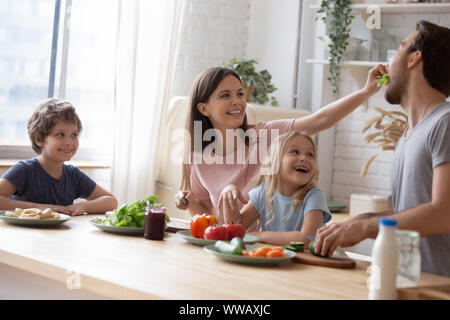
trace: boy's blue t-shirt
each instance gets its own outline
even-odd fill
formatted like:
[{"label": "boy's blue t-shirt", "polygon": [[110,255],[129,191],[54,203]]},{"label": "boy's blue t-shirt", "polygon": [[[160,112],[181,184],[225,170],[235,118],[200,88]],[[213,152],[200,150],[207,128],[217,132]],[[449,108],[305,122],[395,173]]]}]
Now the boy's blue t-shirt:
[{"label": "boy's blue t-shirt", "polygon": [[249,191],[249,197],[252,203],[259,213],[262,231],[278,231],[282,232],[291,231],[300,231],[302,226],[305,215],[312,210],[321,210],[323,213],[323,225],[330,221],[331,217],[324,192],[317,188],[313,188],[307,193],[301,206],[298,206],[292,211],[292,198],[283,195],[276,191],[276,195],[272,201],[272,206],[276,217],[268,223],[267,222],[271,217],[269,208],[266,202],[265,191],[265,184],[263,183]]},{"label": "boy's blue t-shirt", "polygon": [[10,182],[16,187],[16,192],[9,198],[15,200],[47,204],[60,205],[64,206],[73,204],[73,201],[78,198],[87,198],[94,190],[96,183],[78,168],[74,166],[64,164],[62,177],[58,180],[50,176],[41,166],[37,158],[18,162],[7,171],[2,177]]}]

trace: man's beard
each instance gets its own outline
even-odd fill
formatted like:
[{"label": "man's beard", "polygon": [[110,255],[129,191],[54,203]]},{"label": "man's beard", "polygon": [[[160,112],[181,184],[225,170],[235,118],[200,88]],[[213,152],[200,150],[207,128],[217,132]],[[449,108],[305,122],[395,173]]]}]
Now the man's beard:
[{"label": "man's beard", "polygon": [[403,98],[406,96],[407,92],[405,85],[406,81],[404,75],[400,75],[402,76],[395,76],[390,78],[388,86],[386,87],[385,96],[386,101],[391,104],[400,104]]}]

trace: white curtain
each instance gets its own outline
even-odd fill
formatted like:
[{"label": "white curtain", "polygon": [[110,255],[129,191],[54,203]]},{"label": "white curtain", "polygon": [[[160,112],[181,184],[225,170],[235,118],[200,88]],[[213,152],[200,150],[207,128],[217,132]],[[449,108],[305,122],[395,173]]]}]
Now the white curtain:
[{"label": "white curtain", "polygon": [[185,0],[120,0],[119,19],[117,35],[114,112],[114,144],[111,185],[113,194],[118,198],[119,204],[130,203],[154,193],[156,174],[158,135],[162,117],[170,99],[181,28],[185,5]]}]

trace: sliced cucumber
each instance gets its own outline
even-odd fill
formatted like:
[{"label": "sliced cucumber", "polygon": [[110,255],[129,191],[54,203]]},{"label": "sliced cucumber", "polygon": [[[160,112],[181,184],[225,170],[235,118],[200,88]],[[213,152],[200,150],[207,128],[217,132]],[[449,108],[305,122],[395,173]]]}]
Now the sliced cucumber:
[{"label": "sliced cucumber", "polygon": [[242,238],[238,237],[234,237],[230,242],[231,244],[239,246],[243,249],[241,250],[246,250],[246,246]]},{"label": "sliced cucumber", "polygon": [[312,240],[309,244],[309,249],[310,253],[316,256],[323,257],[328,257],[328,255],[323,256],[319,253],[316,253],[314,250],[314,240]]},{"label": "sliced cucumber", "polygon": [[296,248],[304,248],[305,243],[303,242],[291,242],[290,241],[289,246]]},{"label": "sliced cucumber", "polygon": [[242,246],[225,241],[218,241],[215,243],[215,247],[219,252],[229,254],[238,255],[242,255],[242,250],[243,250]]},{"label": "sliced cucumber", "polygon": [[292,251],[299,252],[303,252],[304,250],[304,242],[290,242],[288,245],[284,246],[284,248]]},{"label": "sliced cucumber", "polygon": [[287,245],[283,246],[284,249],[290,250],[296,252],[298,252],[298,249],[294,247]]}]

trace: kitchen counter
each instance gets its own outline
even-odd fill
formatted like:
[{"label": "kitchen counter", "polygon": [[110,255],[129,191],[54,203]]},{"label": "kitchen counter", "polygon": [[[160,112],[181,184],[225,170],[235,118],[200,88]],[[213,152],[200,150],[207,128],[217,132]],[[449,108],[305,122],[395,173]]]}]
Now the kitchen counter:
[{"label": "kitchen counter", "polygon": [[336,222],[343,222],[352,218],[354,217],[350,215],[350,214],[346,212],[341,212],[343,213],[331,213],[332,217],[331,221]]},{"label": "kitchen counter", "polygon": [[[291,299],[367,299],[368,291],[366,284],[369,275],[365,272],[369,263],[357,260],[357,269],[335,269],[288,262],[277,266],[261,267],[241,265],[224,262],[209,254],[200,247],[188,243],[174,233],[167,232],[164,241],[150,241],[141,237],[117,235],[103,232],[90,224],[88,220],[101,215],[75,216],[60,227],[40,229],[15,226],[0,221],[0,263],[25,272],[65,284],[62,290],[67,290],[74,275],[78,277],[76,281],[81,289],[102,296],[115,299]],[[422,273],[419,287],[450,286],[450,278],[443,277]]]}]

